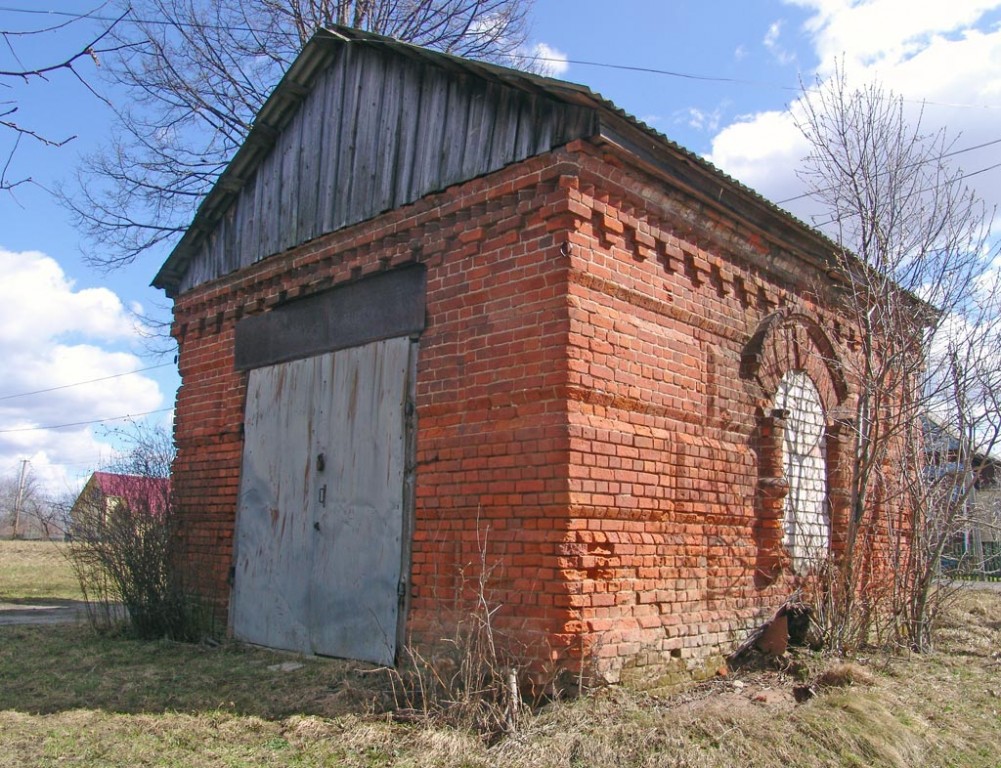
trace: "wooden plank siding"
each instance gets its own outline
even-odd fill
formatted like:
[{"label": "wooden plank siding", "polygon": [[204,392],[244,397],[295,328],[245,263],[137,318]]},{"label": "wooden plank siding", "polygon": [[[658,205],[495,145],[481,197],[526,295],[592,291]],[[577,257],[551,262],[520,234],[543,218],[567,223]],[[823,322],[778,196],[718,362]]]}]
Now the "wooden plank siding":
[{"label": "wooden plank siding", "polygon": [[[249,174],[210,234],[198,241],[176,292],[184,291],[335,230],[352,225],[435,192],[594,133],[598,122],[594,109],[553,100],[553,96],[373,47],[338,45],[329,65],[315,75],[304,98]],[[265,132],[253,139],[267,142]]]}]

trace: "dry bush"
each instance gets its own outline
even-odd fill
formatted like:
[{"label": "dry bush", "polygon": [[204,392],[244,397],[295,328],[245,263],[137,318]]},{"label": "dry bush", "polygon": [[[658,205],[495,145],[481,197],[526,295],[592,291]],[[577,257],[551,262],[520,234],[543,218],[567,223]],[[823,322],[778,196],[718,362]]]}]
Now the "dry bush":
[{"label": "dry bush", "polygon": [[844,662],[833,665],[819,674],[813,681],[813,685],[819,688],[840,688],[858,685],[867,687],[874,684],[875,679],[871,673],[857,664],[849,662]]},{"label": "dry bush", "polygon": [[200,604],[182,581],[176,515],[172,502],[169,474],[174,452],[172,438],[164,429],[134,424],[119,435],[129,446],[129,451],[112,467],[106,487],[90,484],[72,511],[72,539],[69,556],[83,592],[92,624],[100,630],[124,625],[142,639],[198,640],[210,626],[212,612]]},{"label": "dry bush", "polygon": [[175,567],[176,532],[173,513],[169,506],[161,507],[134,498],[131,503],[118,505],[110,514],[105,515],[96,507],[78,516],[70,551],[70,557],[86,601],[91,622],[99,628],[108,628],[124,622],[140,638],[186,640],[197,639],[195,612]]},{"label": "dry bush", "polygon": [[[451,630],[426,650],[410,642],[402,649],[400,668],[388,670],[398,717],[437,726],[443,725],[477,732],[489,743],[504,734],[516,731],[524,709],[517,661],[502,649],[500,634],[493,621],[502,606],[491,599],[489,583],[494,566],[487,563],[487,539],[490,529],[485,529],[478,539],[478,561],[459,572],[459,594],[472,591],[472,601],[458,602],[467,608],[457,611],[443,624]],[[475,578],[470,578],[470,569],[475,569]]]},{"label": "dry bush", "polygon": [[502,735],[517,730],[523,707],[520,691],[517,667],[502,660],[495,648],[491,629],[480,614],[473,614],[465,621],[459,623],[451,637],[440,640],[433,650],[424,651],[409,643],[403,650],[403,660],[398,670],[389,670],[398,719],[418,721],[435,726],[445,726],[474,731],[490,742]]}]

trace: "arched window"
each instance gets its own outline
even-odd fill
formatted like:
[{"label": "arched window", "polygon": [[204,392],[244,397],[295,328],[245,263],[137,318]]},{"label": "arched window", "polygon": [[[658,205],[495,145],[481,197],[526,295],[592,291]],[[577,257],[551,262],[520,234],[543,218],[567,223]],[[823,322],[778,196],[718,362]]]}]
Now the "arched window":
[{"label": "arched window", "polygon": [[827,556],[830,542],[830,525],[827,504],[827,479],[824,411],[817,388],[809,376],[800,370],[786,372],[779,382],[775,397],[775,409],[786,412],[783,445],[783,473],[788,486],[784,511],[785,546],[792,558],[794,571],[802,573]]}]

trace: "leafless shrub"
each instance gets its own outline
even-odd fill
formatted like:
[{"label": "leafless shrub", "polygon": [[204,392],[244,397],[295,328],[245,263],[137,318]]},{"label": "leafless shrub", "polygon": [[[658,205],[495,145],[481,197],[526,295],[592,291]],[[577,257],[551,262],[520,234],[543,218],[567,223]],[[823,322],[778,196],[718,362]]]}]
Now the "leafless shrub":
[{"label": "leafless shrub", "polygon": [[850,654],[868,644],[873,636],[880,616],[880,606],[874,595],[866,593],[858,578],[858,569],[846,568],[844,562],[829,557],[816,571],[816,586],[810,605],[810,615],[822,647],[837,654]]},{"label": "leafless shrub", "polygon": [[73,509],[70,558],[89,606],[89,616],[96,627],[105,629],[121,624],[127,625],[135,635],[145,639],[166,638],[185,641],[198,639],[208,614],[200,608],[186,589],[177,566],[179,559],[176,515],[171,500],[169,470],[173,447],[169,434],[161,429],[133,425],[123,436],[130,444],[130,449],[114,467],[118,472],[96,473]]},{"label": "leafless shrub", "polygon": [[[827,211],[821,223],[837,242],[837,296],[850,351],[841,362],[854,393],[848,412],[840,415],[852,442],[843,468],[848,496],[841,547],[831,565],[820,572],[817,613],[837,651],[885,632],[883,639],[918,651],[932,648],[934,620],[945,592],[937,589],[942,553],[967,511],[976,480],[976,446],[996,442],[996,369],[998,299],[993,261],[997,249],[990,244],[991,213],[965,181],[963,171],[951,163],[955,141],[943,130],[927,131],[919,115],[911,121],[900,98],[872,84],[859,91],[851,88],[841,67],[805,100],[801,128],[812,146],[802,176]],[[945,450],[929,449],[926,426],[931,416],[940,420],[951,437]]]}]

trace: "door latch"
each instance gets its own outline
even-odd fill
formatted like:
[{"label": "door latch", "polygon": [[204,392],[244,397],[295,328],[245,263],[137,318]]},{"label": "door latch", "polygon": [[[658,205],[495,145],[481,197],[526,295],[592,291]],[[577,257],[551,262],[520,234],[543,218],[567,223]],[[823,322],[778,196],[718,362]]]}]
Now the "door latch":
[{"label": "door latch", "polygon": [[325,507],[326,501],[326,495],[327,487],[325,483],[324,485],[319,488],[318,495],[318,501],[320,505]]}]

